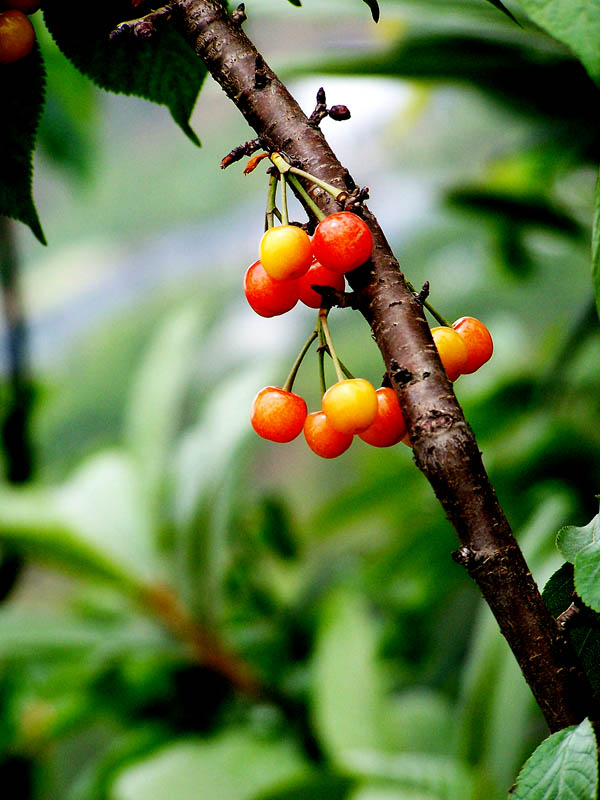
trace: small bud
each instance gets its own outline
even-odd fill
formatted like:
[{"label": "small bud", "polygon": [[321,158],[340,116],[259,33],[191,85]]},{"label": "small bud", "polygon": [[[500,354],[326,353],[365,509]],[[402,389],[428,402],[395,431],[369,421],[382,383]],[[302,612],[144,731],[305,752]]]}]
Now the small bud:
[{"label": "small bud", "polygon": [[331,107],[328,111],[329,117],[337,121],[343,121],[349,119],[351,115],[349,110],[347,106],[343,105],[336,105]]}]

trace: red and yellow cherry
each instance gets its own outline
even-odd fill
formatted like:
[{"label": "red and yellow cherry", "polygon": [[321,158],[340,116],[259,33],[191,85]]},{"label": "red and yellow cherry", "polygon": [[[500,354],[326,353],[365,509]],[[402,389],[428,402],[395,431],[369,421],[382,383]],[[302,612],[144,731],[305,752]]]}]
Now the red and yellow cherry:
[{"label": "red and yellow cherry", "polygon": [[406,425],[397,396],[393,389],[389,387],[380,387],[376,391],[378,407],[375,419],[368,428],[358,434],[363,441],[375,447],[388,447],[396,444],[403,439],[407,432]]},{"label": "red and yellow cherry", "polygon": [[452,328],[445,326],[431,328],[431,334],[443,366],[450,381],[454,381],[458,378],[467,362],[468,354],[467,348],[461,336]]},{"label": "red and yellow cherry", "polygon": [[318,224],[312,241],[315,258],[326,268],[343,274],[356,268],[368,260],[372,252],[373,242],[371,233],[365,222],[355,214],[347,211],[332,214],[328,216]]},{"label": "red and yellow cherry", "polygon": [[292,309],[298,301],[299,291],[297,281],[276,281],[267,274],[260,261],[255,261],[247,270],[244,277],[244,290],[246,298],[249,304],[256,313],[264,317],[271,317],[283,314]]},{"label": "red and yellow cherry", "polygon": [[7,64],[15,62],[28,55],[33,48],[35,40],[35,33],[31,23],[25,14],[18,10],[11,10],[0,13],[0,64]]},{"label": "red and yellow cherry", "polygon": [[298,395],[275,386],[267,386],[258,392],[252,404],[251,413],[251,424],[258,435],[271,441],[282,443],[292,441],[302,431],[307,414],[307,407],[303,398]]},{"label": "red and yellow cherry", "polygon": [[372,424],[377,414],[378,406],[376,391],[370,382],[361,378],[355,378],[340,381],[332,385],[325,393],[322,400],[322,409],[325,414],[330,425],[338,431],[347,434],[353,434],[364,430]]},{"label": "red and yellow cherry", "polygon": [[338,291],[344,291],[345,287],[345,280],[343,274],[330,270],[323,266],[316,260],[310,267],[308,271],[297,281],[300,301],[309,307],[314,308],[320,308],[322,304],[322,296],[312,288],[313,285],[330,287]]},{"label": "red and yellow cherry", "polygon": [[330,459],[339,456],[349,448],[353,439],[353,434],[343,433],[338,431],[332,427],[323,411],[318,411],[307,415],[304,425],[304,435],[307,443],[311,450],[321,457]]},{"label": "red and yellow cherry", "polygon": [[268,229],[264,234],[260,243],[260,260],[266,272],[275,280],[290,280],[298,278],[308,271],[313,257],[311,241],[307,233],[301,228],[291,225],[283,225]]},{"label": "red and yellow cherry", "polygon": [[39,10],[41,4],[40,0],[1,0],[0,5],[2,8],[18,10],[27,15],[32,14]]},{"label": "red and yellow cherry", "polygon": [[462,337],[467,349],[467,359],[466,363],[461,370],[462,374],[470,374],[476,371],[491,358],[493,351],[493,341],[488,329],[484,324],[475,318],[471,317],[462,317],[454,322],[452,326],[455,331]]}]

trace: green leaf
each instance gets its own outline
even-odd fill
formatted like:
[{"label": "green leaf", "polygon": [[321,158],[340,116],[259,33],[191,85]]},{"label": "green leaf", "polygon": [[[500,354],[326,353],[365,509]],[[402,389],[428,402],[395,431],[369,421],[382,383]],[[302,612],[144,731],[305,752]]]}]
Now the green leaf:
[{"label": "green leaf", "polygon": [[311,775],[294,781],[288,786],[266,791],[255,796],[251,800],[345,800],[354,782],[349,777],[328,773]]},{"label": "green leaf", "polygon": [[377,642],[374,622],[362,600],[357,594],[340,589],[328,598],[322,609],[313,662],[314,677],[313,714],[317,733],[324,747],[334,760],[343,761],[347,751],[377,749],[380,743],[380,731],[383,712],[383,689],[376,659]]},{"label": "green leaf", "polygon": [[499,0],[486,0],[517,24],[520,25],[518,21],[506,6]]},{"label": "green leaf", "polygon": [[597,743],[590,721],[586,718],[580,725],[567,728],[553,734],[542,743],[524,765],[519,776],[510,800],[596,800],[598,780]]},{"label": "green leaf", "polygon": [[600,541],[600,514],[598,514],[585,526],[580,527],[574,526],[566,526],[561,529],[557,536],[556,543],[560,552],[567,561],[574,564],[577,556],[580,551],[592,543]]},{"label": "green leaf", "polygon": [[106,0],[98,5],[83,4],[75,0],[48,0],[44,5],[44,19],[49,30],[59,47],[78,69],[102,88],[110,91],[138,96],[168,107],[174,120],[195,145],[200,143],[189,124],[189,119],[206,73],[203,63],[171,24],[164,25],[148,40],[126,35],[110,41],[109,34],[119,23],[131,18],[132,5],[125,0]]},{"label": "green leaf", "polygon": [[570,47],[583,63],[591,77],[600,85],[600,48],[597,44],[600,40],[600,4],[595,0],[520,0],[522,6],[532,21],[538,25],[553,37]]},{"label": "green leaf", "polygon": [[580,596],[584,603],[594,610],[600,613],[600,541],[594,540],[580,551],[575,560],[575,588],[578,595]]},{"label": "green leaf", "polygon": [[289,3],[296,7],[301,7],[302,3],[301,4],[301,0],[288,0]]},{"label": "green leaf", "polygon": [[362,0],[367,4],[371,11],[372,17],[375,23],[379,22],[380,15],[380,11],[379,6],[377,0]]},{"label": "green leaf", "polygon": [[45,100],[45,70],[37,42],[31,54],[11,64],[2,64],[0,84],[2,91],[2,102],[3,114],[0,126],[0,151],[3,165],[0,174],[0,214],[20,221],[29,226],[33,233],[42,244],[47,244],[32,197],[33,156],[38,126]]},{"label": "green leaf", "polygon": [[263,740],[244,731],[231,729],[211,739],[193,739],[177,742],[128,767],[116,778],[109,795],[110,800],[175,800],[249,800],[275,786],[298,778],[306,769],[303,761],[294,748],[285,740]]},{"label": "green leaf", "polygon": [[594,291],[598,316],[600,317],[600,171],[599,173],[596,185],[596,196],[592,236],[592,271]]}]

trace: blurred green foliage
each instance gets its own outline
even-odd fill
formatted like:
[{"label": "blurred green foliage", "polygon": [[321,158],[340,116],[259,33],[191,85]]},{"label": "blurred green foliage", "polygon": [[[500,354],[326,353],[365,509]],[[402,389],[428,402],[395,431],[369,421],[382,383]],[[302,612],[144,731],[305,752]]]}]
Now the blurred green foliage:
[{"label": "blurred green foliage", "polygon": [[[38,478],[22,488],[4,483],[0,490],[0,540],[28,562],[17,584],[0,570],[7,596],[0,610],[0,775],[22,800],[213,800],[491,800],[504,797],[522,762],[545,735],[544,723],[509,651],[469,580],[449,556],[456,540],[405,446],[379,451],[358,442],[335,463],[320,462],[298,441],[282,448],[256,439],[247,424],[249,403],[260,386],[280,380],[312,321],[309,312],[294,310],[288,337],[270,320],[250,320],[240,300],[240,269],[227,250],[215,264],[211,251],[194,257],[211,262],[200,277],[183,276],[75,340],[63,362],[36,374],[35,440]],[[487,468],[541,586],[563,563],[553,538],[563,524],[591,519],[600,480],[600,344],[588,266],[598,141],[597,88],[571,52],[518,15],[522,28],[481,0],[382,1],[380,26],[355,48],[340,35],[334,53],[287,50],[277,56],[287,76],[332,73],[410,80],[411,100],[382,124],[373,151],[386,187],[409,177],[434,197],[408,228],[393,225],[402,199],[370,186],[412,282],[431,281],[433,302],[452,318],[468,313],[488,321],[497,346],[493,361],[478,374],[461,378],[455,388],[481,445]],[[161,172],[159,155],[142,176],[154,185],[157,209],[131,208],[135,193],[124,160],[109,162],[99,155],[98,96],[73,80],[72,66],[54,52],[46,116],[40,125],[46,152],[57,162],[101,183],[88,224],[96,234],[104,223],[112,242],[129,243],[141,218],[143,232],[198,212],[206,228],[215,224],[209,207],[229,216],[219,230],[225,239],[247,209],[233,206],[230,194],[254,195],[240,177],[216,177],[207,165],[245,135],[237,121],[217,121],[228,133],[202,131],[205,162],[187,144]],[[342,311],[332,315],[333,337],[354,372],[378,382],[384,367],[363,322]],[[300,8],[258,0],[249,24],[265,25],[265,11],[280,36],[262,34],[267,42],[280,43],[282,30],[321,29],[326,7],[338,22],[341,3]],[[198,630],[213,632],[226,653],[235,652],[260,680],[262,691],[241,690],[197,650]],[[72,191],[72,214],[56,223],[57,248],[65,259],[74,220],[90,217],[89,197]],[[563,567],[546,596],[558,615],[573,588]],[[302,367],[298,388],[316,404],[316,365]],[[48,277],[39,265],[30,282],[65,280],[59,268]],[[258,236],[263,200],[254,197]],[[595,663],[596,636],[584,657]],[[130,132],[124,128],[117,149],[124,149]]]}]

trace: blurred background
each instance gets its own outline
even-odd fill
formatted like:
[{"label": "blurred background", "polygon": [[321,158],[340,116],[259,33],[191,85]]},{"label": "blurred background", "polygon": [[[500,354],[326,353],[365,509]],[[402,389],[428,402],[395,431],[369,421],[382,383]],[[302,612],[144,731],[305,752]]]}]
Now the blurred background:
[{"label": "blurred background", "polygon": [[[245,178],[238,163],[222,173],[219,159],[253,134],[215,83],[207,79],[191,121],[204,146],[198,150],[175,127],[166,108],[93,89],[57,51],[39,18],[36,26],[48,68],[48,98],[35,165],[34,195],[49,245],[43,249],[24,226],[8,226],[15,253],[3,271],[7,335],[2,353],[3,481],[0,490],[0,774],[18,800],[455,800],[504,798],[522,763],[546,733],[543,719],[473,585],[451,558],[455,536],[406,446],[378,450],[358,441],[334,462],[318,460],[301,438],[285,446],[261,441],[247,419],[252,398],[265,384],[281,384],[314,322],[314,311],[299,306],[284,317],[264,319],[253,313],[243,297],[242,276],[257,254],[266,197],[264,167]],[[495,487],[541,586],[561,563],[553,538],[562,524],[584,524],[597,510],[600,464],[600,342],[590,278],[590,231],[598,154],[597,89],[567,50],[534,28],[514,6],[521,28],[483,0],[383,0],[378,26],[359,0],[304,0],[302,9],[280,0],[248,0],[246,31],[308,113],[322,85],[329,103],[350,106],[349,122],[323,121],[323,132],[359,184],[371,187],[370,208],[376,213],[410,281],[431,283],[431,301],[450,320],[470,314],[485,321],[496,342],[492,362],[455,384]],[[349,310],[333,310],[330,320],[336,348],[353,372],[379,384],[384,366],[363,319]],[[317,358],[308,357],[295,384],[315,411],[319,402]]]}]

